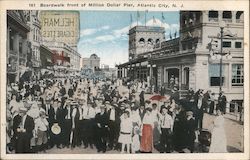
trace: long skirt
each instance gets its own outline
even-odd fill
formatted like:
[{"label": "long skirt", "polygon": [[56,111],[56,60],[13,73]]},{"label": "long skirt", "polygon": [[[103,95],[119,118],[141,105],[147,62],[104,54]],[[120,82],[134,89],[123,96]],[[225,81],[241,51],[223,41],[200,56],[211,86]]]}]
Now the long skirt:
[{"label": "long skirt", "polygon": [[152,152],[153,146],[153,130],[151,125],[149,124],[143,124],[142,134],[141,141],[140,150],[143,152]]}]

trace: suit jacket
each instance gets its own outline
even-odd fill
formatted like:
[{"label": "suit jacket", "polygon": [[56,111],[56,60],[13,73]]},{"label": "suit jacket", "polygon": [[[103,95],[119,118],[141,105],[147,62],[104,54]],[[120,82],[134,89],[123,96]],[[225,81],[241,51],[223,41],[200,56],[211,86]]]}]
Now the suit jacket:
[{"label": "suit jacket", "polygon": [[[47,119],[50,125],[51,124],[54,122],[54,110],[51,104],[50,105],[49,103],[50,107],[48,111],[48,117]],[[45,111],[46,111],[46,104],[45,104],[42,106]]]},{"label": "suit jacket", "polygon": [[[27,116],[24,123],[24,128],[26,131],[27,136],[30,138],[32,138],[33,134],[32,132],[34,128],[34,122],[33,118],[27,115]],[[16,115],[13,120],[13,127],[14,137],[18,135],[17,128],[19,128],[19,127],[22,122],[22,117],[20,115]]]},{"label": "suit jacket", "polygon": [[103,128],[107,125],[108,125],[108,122],[109,118],[107,112],[105,112],[105,113],[101,115],[101,113],[99,113],[95,116],[95,120],[96,124],[99,123],[100,123],[102,129]]}]

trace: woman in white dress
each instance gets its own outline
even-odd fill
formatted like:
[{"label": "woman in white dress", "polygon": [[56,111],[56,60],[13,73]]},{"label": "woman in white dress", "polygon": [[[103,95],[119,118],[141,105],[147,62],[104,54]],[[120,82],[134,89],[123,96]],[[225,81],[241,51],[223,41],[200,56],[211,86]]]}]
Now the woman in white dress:
[{"label": "woman in white dress", "polygon": [[213,122],[213,126],[212,133],[211,142],[209,152],[212,153],[223,153],[227,152],[227,142],[224,127],[224,118],[220,110],[217,110],[217,115]]}]

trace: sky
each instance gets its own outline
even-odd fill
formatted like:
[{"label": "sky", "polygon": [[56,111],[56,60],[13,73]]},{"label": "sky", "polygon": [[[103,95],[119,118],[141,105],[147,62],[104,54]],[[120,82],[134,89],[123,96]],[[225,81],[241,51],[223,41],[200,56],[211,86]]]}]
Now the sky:
[{"label": "sky", "polygon": [[[89,56],[94,53],[98,55],[101,59],[101,65],[104,64],[114,67],[116,64],[120,64],[128,61],[128,32],[131,27],[138,25],[145,25],[145,11],[80,11],[80,39],[78,45],[78,51],[82,56],[84,58]],[[178,35],[179,28],[179,12],[175,11],[161,12],[150,12],[150,11],[146,13],[146,26],[161,26],[165,27],[166,35],[167,40],[171,29],[172,37],[176,30]],[[164,19],[161,18],[163,14]],[[136,21],[138,16],[138,22]]]}]

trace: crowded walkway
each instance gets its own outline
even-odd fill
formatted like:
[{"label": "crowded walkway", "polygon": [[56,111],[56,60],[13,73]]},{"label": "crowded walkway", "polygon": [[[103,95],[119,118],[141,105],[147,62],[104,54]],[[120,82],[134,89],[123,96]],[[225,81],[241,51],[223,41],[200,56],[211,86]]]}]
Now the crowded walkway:
[{"label": "crowded walkway", "polygon": [[[214,103],[215,99],[214,94],[209,91],[198,90],[197,92],[190,91],[186,99],[180,99],[178,91],[178,88],[174,87],[169,95],[164,92],[160,95],[156,93],[149,94],[145,94],[146,86],[142,83],[133,86],[118,79],[114,81],[102,81],[86,79],[72,79],[63,78],[59,79],[45,79],[37,81],[23,82],[12,84],[7,88],[7,153],[63,153],[59,150],[69,150],[74,153],[160,153],[227,152],[227,141],[226,134],[224,130],[224,118],[226,97],[221,93],[217,104]],[[203,120],[210,116],[215,121],[208,124]],[[219,138],[223,143],[217,144]],[[223,139],[220,138],[224,135]]]}]

